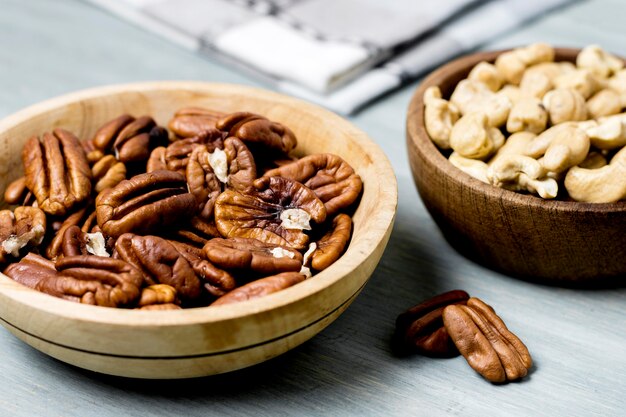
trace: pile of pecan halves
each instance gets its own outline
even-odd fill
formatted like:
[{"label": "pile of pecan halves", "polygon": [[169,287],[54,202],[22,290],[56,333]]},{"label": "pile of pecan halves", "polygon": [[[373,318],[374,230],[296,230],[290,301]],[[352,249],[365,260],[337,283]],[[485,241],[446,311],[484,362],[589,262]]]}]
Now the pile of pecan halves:
[{"label": "pile of pecan halves", "polygon": [[328,267],[341,256],[350,238],[352,227],[351,213],[362,190],[362,181],[346,161],[334,154],[313,154],[298,159],[292,154],[298,140],[289,128],[257,114],[242,112],[228,114],[200,108],[179,109],[165,129],[148,116],[122,115],[100,127],[92,138],[82,141],[69,131],[58,128],[26,141],[22,154],[25,175],[7,186],[4,201],[18,207],[0,211],[0,265],[6,275],[26,286],[63,299],[100,306],[160,310],[233,303],[259,297],[287,288]]}]

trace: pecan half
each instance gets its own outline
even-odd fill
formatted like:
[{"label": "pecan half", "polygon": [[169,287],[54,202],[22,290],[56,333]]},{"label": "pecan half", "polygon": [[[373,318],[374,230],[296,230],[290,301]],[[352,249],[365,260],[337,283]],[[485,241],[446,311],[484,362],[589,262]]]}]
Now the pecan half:
[{"label": "pecan half", "polygon": [[259,298],[283,290],[299,283],[305,280],[305,276],[297,272],[283,272],[283,273],[253,281],[235,289],[213,302],[210,306],[216,306],[235,303]]},{"label": "pecan half", "polygon": [[96,132],[92,140],[93,146],[104,153],[108,153],[112,151],[113,145],[118,135],[124,128],[135,120],[134,117],[127,114],[123,114],[114,119],[111,120],[100,127]]},{"label": "pecan half", "polygon": [[235,237],[254,238],[270,244],[289,246],[296,249],[304,249],[308,243],[309,237],[302,231],[311,229],[309,221],[313,220],[317,224],[322,223],[326,217],[326,210],[324,205],[311,190],[299,183],[291,180],[279,177],[263,177],[254,181],[252,189],[246,194],[233,190],[227,190],[218,197],[215,204],[215,219],[218,230],[225,237]]},{"label": "pecan half", "polygon": [[16,205],[23,204],[29,192],[28,188],[26,186],[26,181],[25,177],[20,177],[9,184],[5,190],[4,195],[4,201],[8,204]]},{"label": "pecan half", "polygon": [[169,140],[167,131],[164,128],[157,126],[156,122],[149,116],[143,116],[136,119],[128,114],[124,114],[108,122],[98,129],[92,140],[95,147],[105,153],[114,151],[116,159],[126,163],[147,161],[152,150],[159,146],[165,146]]},{"label": "pecan half", "polygon": [[413,307],[398,316],[396,320],[396,328],[393,341],[394,349],[398,354],[418,353],[429,356],[448,357],[457,356],[459,353],[444,327],[442,315],[444,308],[449,305],[458,304],[465,304],[470,297],[466,292],[461,290],[454,290],[436,296]]},{"label": "pecan half", "polygon": [[45,212],[54,215],[63,215],[76,205],[84,201],[91,195],[91,172],[83,149],[78,139],[71,133],[62,129],[56,129],[51,133],[44,133],[42,141],[35,137],[30,138],[23,147],[22,158],[25,171],[26,185],[33,193],[37,199],[38,205]]},{"label": "pecan half", "polygon": [[256,177],[256,170],[253,155],[239,139],[232,137],[225,140],[222,147],[216,147],[211,151],[205,146],[200,146],[195,149],[190,156],[186,170],[186,176],[190,191],[196,198],[199,204],[200,216],[206,219],[212,219],[215,201],[224,188],[229,187],[244,192],[249,188]]},{"label": "pecan half", "polygon": [[174,132],[177,136],[185,138],[198,135],[207,130],[214,129],[217,121],[225,115],[223,113],[213,110],[196,107],[187,107],[178,110],[168,124],[169,129]]},{"label": "pecan half", "polygon": [[104,233],[109,236],[117,237],[124,233],[132,232],[139,233],[147,233],[181,221],[195,212],[197,205],[195,198],[192,194],[187,192],[187,185],[183,176],[177,173],[169,171],[154,171],[154,172],[137,175],[130,179],[121,182],[113,188],[103,191],[96,199],[96,208],[98,224]]},{"label": "pecan half", "polygon": [[209,240],[221,236],[215,224],[214,220],[207,220],[195,215],[188,223],[187,223],[166,234],[166,235],[169,240],[173,240],[196,247],[201,249]]},{"label": "pecan half", "polygon": [[204,247],[204,252],[209,260],[216,265],[227,270],[233,269],[246,270],[251,270],[263,274],[275,274],[280,272],[299,271],[302,265],[303,256],[299,252],[290,248],[267,243],[255,239],[239,238],[230,238],[228,239],[216,238],[208,242]]},{"label": "pecan half", "polygon": [[175,287],[165,284],[156,284],[143,288],[137,306],[142,307],[150,305],[171,304],[178,304]]},{"label": "pecan half", "polygon": [[62,247],[63,256],[92,255],[108,257],[110,256],[107,250],[105,239],[101,232],[91,233],[83,232],[77,225],[73,225],[68,227],[63,234]]},{"label": "pecan half", "polygon": [[72,301],[88,304],[110,307],[118,307],[129,306],[136,302],[139,297],[142,280],[141,273],[129,264],[121,260],[96,256],[79,255],[79,256],[63,257],[56,262],[57,275],[44,278],[36,284],[35,289],[54,296]]},{"label": "pecan half", "polygon": [[45,279],[53,279],[58,275],[53,262],[41,256],[31,252],[29,253],[18,262],[10,264],[4,269],[3,273],[15,281],[30,288],[36,289],[35,288],[39,282]]},{"label": "pecan half", "polygon": [[143,273],[147,285],[164,284],[172,286],[176,291],[182,302],[192,301],[201,297],[201,283],[190,264],[176,249],[171,243],[164,239],[154,236],[139,236],[128,233],[120,236],[115,245],[115,249],[119,257],[132,265]]},{"label": "pecan half", "polygon": [[126,178],[126,168],[123,162],[119,162],[113,155],[106,155],[93,165],[92,170],[93,181],[95,182],[94,187],[95,192],[99,193],[105,189],[113,187]]},{"label": "pecan half", "polygon": [[358,197],[362,189],[362,181],[360,177],[347,162],[337,155],[325,153],[309,155],[302,158],[297,161],[266,172],[263,176],[279,176],[301,182],[312,190],[325,203],[328,215],[330,216],[351,205]]},{"label": "pecan half", "polygon": [[228,133],[228,136],[235,136],[247,144],[259,145],[264,148],[286,154],[295,148],[297,144],[297,139],[291,130],[287,127],[277,122],[273,122],[262,116],[257,114],[245,112],[236,112],[228,115],[222,118],[216,123],[216,127],[221,130]]},{"label": "pecan half", "polygon": [[516,335],[510,332],[492,308],[477,298],[470,298],[465,306],[450,305],[443,310],[443,318],[444,324],[452,340],[469,365],[486,379],[496,383],[515,380],[526,376],[532,364],[532,360],[527,348]]},{"label": "pecan half", "polygon": [[175,241],[169,241],[189,263],[198,277],[202,279],[204,287],[212,296],[219,297],[236,288],[236,282],[233,276],[229,273],[217,267],[205,258],[203,251],[191,246]]},{"label": "pecan half", "polygon": [[202,132],[196,136],[176,141],[167,146],[165,153],[165,161],[167,169],[178,172],[184,175],[191,154],[196,147],[204,145],[212,152],[216,147],[223,147],[224,134],[220,131],[216,129],[210,129]]},{"label": "pecan half", "polygon": [[342,254],[350,238],[352,226],[352,221],[350,216],[340,213],[333,220],[331,229],[316,242],[316,249],[313,253],[311,259],[311,266],[316,270],[320,271],[326,268],[336,261]]},{"label": "pecan half", "polygon": [[45,250],[45,254],[48,259],[54,260],[63,253],[63,241],[66,230],[72,226],[79,225],[84,222],[88,215],[88,207],[84,207],[66,217],[60,225],[53,225],[53,230],[57,231]]},{"label": "pecan half", "polygon": [[146,168],[146,172],[151,172],[159,170],[167,170],[167,164],[165,160],[166,148],[162,146],[156,148],[152,151],[148,160]]},{"label": "pecan half", "polygon": [[0,210],[0,263],[7,262],[9,257],[18,257],[22,249],[26,247],[35,247],[41,244],[45,235],[46,229],[46,217],[41,209],[33,207],[24,206],[18,207],[13,211],[9,210]]}]

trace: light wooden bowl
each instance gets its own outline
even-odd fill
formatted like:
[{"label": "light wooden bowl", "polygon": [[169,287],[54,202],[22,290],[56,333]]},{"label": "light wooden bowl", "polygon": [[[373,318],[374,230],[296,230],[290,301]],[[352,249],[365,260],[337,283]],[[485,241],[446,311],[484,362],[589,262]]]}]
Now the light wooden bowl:
[{"label": "light wooden bowl", "polygon": [[360,203],[353,217],[354,225],[352,240],[345,254],[329,268],[303,283],[260,299],[230,305],[173,311],[144,311],[116,309],[77,304],[31,290],[0,274],[0,322],[14,335],[39,350],[62,361],[100,373],[139,378],[183,378],[221,373],[253,365],[281,354],[308,340],[336,319],[350,304],[363,288],[381,257],[391,232],[397,206],[397,186],[392,168],[384,153],[361,131],[339,116],[311,104],[271,92],[242,86],[193,82],[151,82],[97,88],[60,97],[33,106],[0,121],[0,190],[23,172],[20,157],[23,143],[31,136],[63,126],[83,138],[90,138],[99,125],[124,112],[138,116],[149,113],[163,126],[179,107],[200,106],[226,111],[253,111],[285,124],[294,131],[299,141],[297,151],[301,153],[330,152],[338,154],[348,161],[363,180],[364,189]]},{"label": "light wooden bowl", "polygon": [[[424,126],[424,110],[423,95],[426,87],[439,85],[444,97],[449,97],[457,83],[467,76],[472,67],[480,61],[493,62],[502,51],[477,53],[460,58],[434,71],[423,81],[412,97],[407,114],[407,147],[414,180],[424,204],[450,244],[463,254],[480,263],[508,274],[536,281],[562,285],[612,285],[626,282],[626,203],[597,204],[562,201],[551,201],[498,188],[475,179],[453,166],[430,140]],[[574,62],[579,50],[556,48],[556,60]]]}]

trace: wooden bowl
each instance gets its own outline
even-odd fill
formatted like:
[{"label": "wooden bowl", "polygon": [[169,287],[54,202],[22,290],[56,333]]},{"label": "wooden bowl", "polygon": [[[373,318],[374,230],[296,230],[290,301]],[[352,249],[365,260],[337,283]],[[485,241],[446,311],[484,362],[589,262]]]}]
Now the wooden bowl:
[{"label": "wooden bowl", "polygon": [[225,306],[196,308],[176,311],[142,311],[97,307],[69,302],[27,288],[0,274],[0,318],[3,325],[16,336],[37,349],[62,361],[97,372],[121,376],[145,378],[183,378],[221,373],[249,366],[279,355],[309,339],[336,319],[350,304],[363,288],[381,257],[391,232],[397,206],[397,188],[395,176],[386,155],[365,134],[337,115],[305,102],[267,91],[242,86],[193,82],[150,82],[98,88],[63,96],[33,106],[0,121],[0,190],[22,173],[21,148],[28,137],[63,126],[83,138],[90,138],[100,125],[125,111],[136,116],[150,114],[163,126],[179,107],[198,106],[219,109],[226,112],[247,111],[259,113],[289,126],[299,139],[297,151],[303,154],[322,152],[336,153],[348,161],[363,180],[364,189],[360,203],[354,215],[353,237],[345,254],[330,267],[303,283],[260,299]]},{"label": "wooden bowl", "polygon": [[[547,200],[502,189],[484,183],[464,173],[451,164],[430,139],[425,129],[423,94],[427,87],[438,85],[444,97],[449,97],[457,83],[467,76],[472,67],[481,61],[493,62],[502,51],[476,53],[460,58],[434,71],[423,81],[412,97],[407,114],[407,147],[414,180],[424,204],[450,244],[461,253],[482,264],[511,275],[541,282],[563,285],[612,285],[626,274],[626,202],[602,204]],[[556,48],[556,61],[574,61],[579,50]]]}]

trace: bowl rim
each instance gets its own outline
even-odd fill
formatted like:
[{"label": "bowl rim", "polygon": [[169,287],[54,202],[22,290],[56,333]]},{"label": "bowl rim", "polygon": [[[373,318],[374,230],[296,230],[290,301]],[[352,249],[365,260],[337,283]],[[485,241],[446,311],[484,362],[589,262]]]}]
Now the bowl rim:
[{"label": "bowl rim", "polygon": [[[397,212],[397,180],[390,161],[380,146],[373,141],[367,134],[347,120],[328,110],[305,101],[265,89],[237,84],[196,81],[148,81],[109,85],[79,90],[39,102],[0,119],[0,133],[41,113],[74,103],[127,92],[175,91],[182,90],[194,93],[209,90],[219,94],[230,93],[250,94],[262,97],[281,105],[298,107],[298,111],[316,113],[329,120],[345,127],[354,141],[372,158],[372,165],[377,172],[376,178],[385,178],[384,187],[375,187],[364,184],[362,198],[367,194],[378,193],[383,197],[376,200],[378,205],[369,218],[375,219],[374,227],[368,229],[368,239],[352,240],[343,256],[328,268],[297,285],[258,299],[212,307],[208,306],[166,311],[146,311],[131,309],[106,308],[72,302],[48,295],[19,284],[0,272],[0,294],[36,309],[65,319],[133,327],[156,327],[201,324],[232,320],[273,310],[292,304],[320,292],[344,278],[362,264],[375,252],[386,245]],[[367,284],[367,280],[347,298],[344,303],[352,299]],[[344,271],[338,275],[334,271]]]},{"label": "bowl rim", "polygon": [[[545,209],[560,212],[578,213],[583,212],[593,213],[626,212],[626,201],[611,203],[593,203],[544,199],[530,194],[524,194],[497,187],[483,182],[462,171],[449,162],[428,136],[424,123],[424,107],[423,96],[426,89],[431,86],[436,86],[452,74],[465,71],[467,75],[473,66],[482,61],[493,63],[498,55],[513,49],[513,48],[499,50],[481,51],[462,56],[439,67],[426,76],[412,95],[407,112],[406,129],[407,142],[415,148],[428,163],[436,167],[438,171],[469,188],[472,192],[482,194],[490,198],[497,199],[513,205],[521,205],[537,209]],[[555,53],[555,60],[575,60],[576,55],[580,52],[581,48],[554,47]],[[620,57],[625,63],[626,59]]]}]

